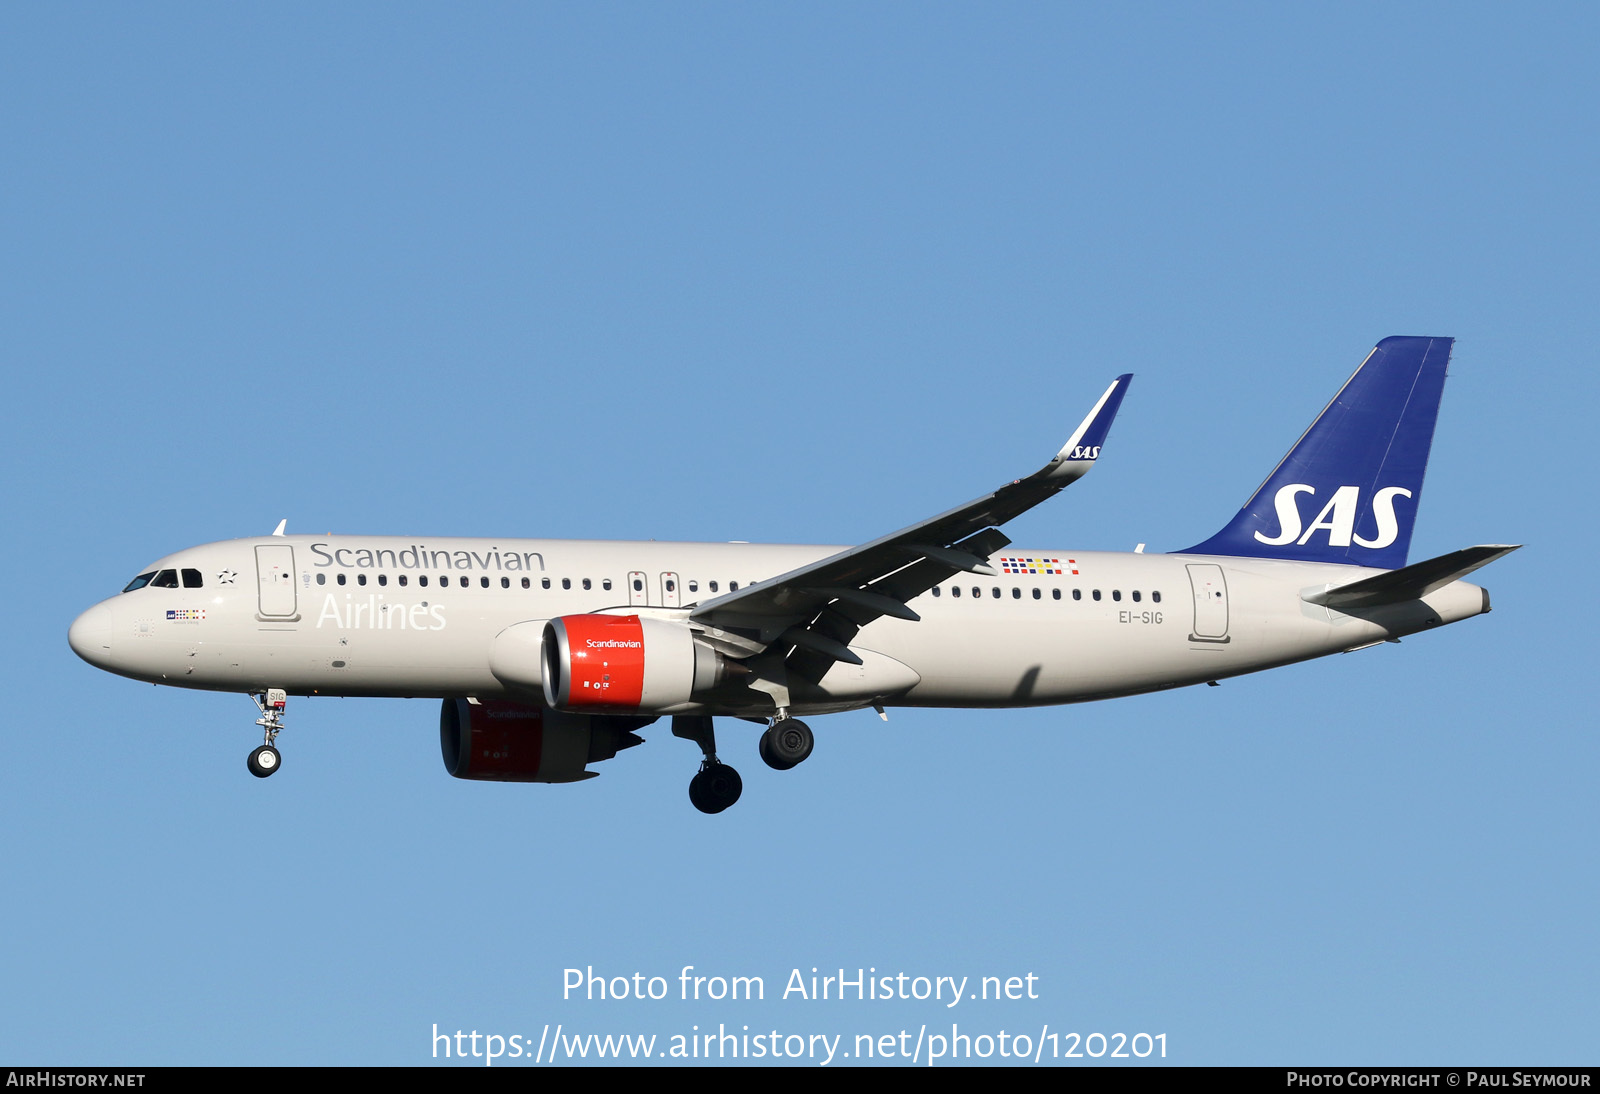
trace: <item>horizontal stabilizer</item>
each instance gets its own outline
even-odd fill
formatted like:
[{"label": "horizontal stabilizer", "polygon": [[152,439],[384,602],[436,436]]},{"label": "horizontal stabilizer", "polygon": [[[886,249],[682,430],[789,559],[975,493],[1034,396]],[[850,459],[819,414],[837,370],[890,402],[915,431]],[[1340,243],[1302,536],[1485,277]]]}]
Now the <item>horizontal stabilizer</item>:
[{"label": "horizontal stabilizer", "polygon": [[1338,610],[1372,607],[1418,599],[1463,577],[1519,548],[1522,545],[1480,545],[1466,548],[1336,588],[1305,595],[1303,600]]}]

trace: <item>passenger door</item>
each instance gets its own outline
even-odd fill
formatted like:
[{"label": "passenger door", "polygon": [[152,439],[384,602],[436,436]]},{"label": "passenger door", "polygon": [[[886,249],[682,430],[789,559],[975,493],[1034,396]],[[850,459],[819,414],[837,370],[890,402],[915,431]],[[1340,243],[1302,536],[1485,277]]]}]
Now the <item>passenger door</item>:
[{"label": "passenger door", "polygon": [[293,555],[292,545],[278,545],[258,545],[255,549],[258,574],[258,614],[263,620],[290,620],[298,618]]},{"label": "passenger door", "polygon": [[1194,601],[1194,629],[1189,639],[1195,641],[1228,643],[1228,608],[1227,589],[1222,567],[1214,564],[1187,564]]}]

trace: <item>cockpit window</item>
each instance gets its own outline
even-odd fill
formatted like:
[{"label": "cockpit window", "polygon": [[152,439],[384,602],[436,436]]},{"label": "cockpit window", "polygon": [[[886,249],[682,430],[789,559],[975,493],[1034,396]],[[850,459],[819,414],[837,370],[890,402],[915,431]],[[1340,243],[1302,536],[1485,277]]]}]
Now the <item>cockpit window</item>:
[{"label": "cockpit window", "polygon": [[162,588],[179,588],[178,574],[176,570],[160,570],[150,582],[151,587]]},{"label": "cockpit window", "polygon": [[203,587],[201,572],[198,569],[186,568],[181,571],[183,588],[198,588]]},{"label": "cockpit window", "polygon": [[154,571],[138,575],[124,588],[123,593],[134,591],[142,588],[149,584],[156,575]]}]

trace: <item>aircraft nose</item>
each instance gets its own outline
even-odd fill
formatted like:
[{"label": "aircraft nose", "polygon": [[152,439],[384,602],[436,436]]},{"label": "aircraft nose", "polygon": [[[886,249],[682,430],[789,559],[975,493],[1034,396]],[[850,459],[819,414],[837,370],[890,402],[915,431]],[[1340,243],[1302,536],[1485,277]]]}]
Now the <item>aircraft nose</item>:
[{"label": "aircraft nose", "polygon": [[78,656],[96,667],[104,667],[112,652],[113,626],[113,613],[109,604],[101,603],[87,610],[76,619],[69,629],[69,644]]}]

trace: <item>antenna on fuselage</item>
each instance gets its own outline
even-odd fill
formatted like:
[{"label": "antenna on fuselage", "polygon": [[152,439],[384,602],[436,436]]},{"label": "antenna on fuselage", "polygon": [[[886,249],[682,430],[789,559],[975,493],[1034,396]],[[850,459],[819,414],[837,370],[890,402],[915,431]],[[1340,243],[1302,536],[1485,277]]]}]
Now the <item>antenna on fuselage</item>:
[{"label": "antenna on fuselage", "polygon": [[272,535],[275,536],[281,537],[286,535],[286,531],[287,518],[283,518],[278,524]]}]

